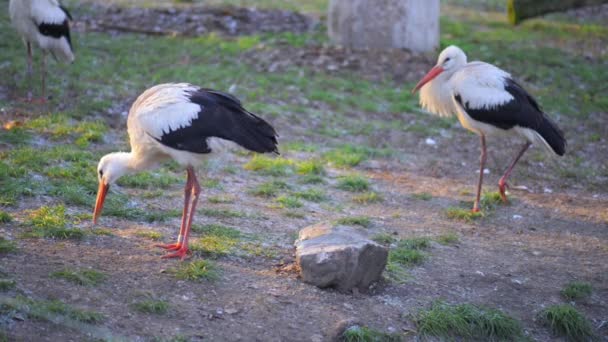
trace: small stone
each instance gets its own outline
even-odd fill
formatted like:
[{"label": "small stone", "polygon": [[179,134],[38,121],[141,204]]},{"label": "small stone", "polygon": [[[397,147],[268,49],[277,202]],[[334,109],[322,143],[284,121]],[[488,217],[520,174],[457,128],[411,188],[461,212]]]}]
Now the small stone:
[{"label": "small stone", "polygon": [[327,222],[323,222],[303,229],[299,232],[299,238],[296,242],[296,262],[300,269],[300,273],[303,281],[317,286],[321,288],[334,287],[341,291],[346,292],[357,290],[366,291],[372,283],[379,279],[387,261],[389,250],[364,236],[358,231],[350,227],[337,225]]},{"label": "small stone", "polygon": [[513,214],[512,218],[515,220],[519,220],[523,218],[523,216],[515,214],[514,216]]},{"label": "small stone", "polygon": [[229,315],[233,315],[239,312],[239,310],[235,308],[227,308],[225,311],[225,313]]},{"label": "small stone", "polygon": [[426,138],[425,142],[427,145],[434,146],[437,144],[435,140],[431,138]]}]

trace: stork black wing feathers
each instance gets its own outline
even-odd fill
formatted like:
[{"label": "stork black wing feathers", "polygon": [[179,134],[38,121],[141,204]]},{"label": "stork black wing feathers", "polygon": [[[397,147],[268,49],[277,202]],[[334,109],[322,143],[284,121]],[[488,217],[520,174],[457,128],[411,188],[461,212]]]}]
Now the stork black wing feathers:
[{"label": "stork black wing feathers", "polygon": [[498,106],[487,108],[471,108],[468,102],[464,101],[459,94],[455,94],[455,99],[465,110],[470,117],[477,121],[492,125],[505,130],[518,126],[531,129],[539,133],[543,138],[559,156],[565,154],[566,140],[562,131],[542,110],[536,100],[521,87],[518,83],[511,79],[507,79],[505,83],[505,91],[509,92],[514,98],[510,101]]},{"label": "stork black wing feathers", "polygon": [[239,101],[233,95],[211,90],[201,89],[190,94],[190,101],[201,106],[201,110],[189,126],[165,133],[158,141],[163,144],[172,148],[197,153],[210,153],[211,149],[206,142],[208,138],[215,137],[232,141],[249,150],[261,153],[270,152],[278,153],[276,131],[268,122],[244,109]]},{"label": "stork black wing feathers", "polygon": [[36,23],[39,31],[42,35],[50,37],[57,38],[65,37],[71,49],[72,45],[68,20],[72,20],[72,16],[66,8],[60,5],[60,8],[66,15],[68,19],[66,19],[61,23],[50,23],[44,22]]}]

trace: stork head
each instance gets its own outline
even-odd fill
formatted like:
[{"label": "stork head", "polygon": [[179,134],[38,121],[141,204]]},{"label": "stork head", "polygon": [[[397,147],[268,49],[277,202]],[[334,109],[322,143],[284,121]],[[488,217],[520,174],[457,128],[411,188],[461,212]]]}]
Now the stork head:
[{"label": "stork head", "polygon": [[131,168],[129,167],[131,159],[131,153],[117,152],[106,155],[100,159],[97,170],[97,174],[99,183],[98,191],[93,216],[93,223],[96,224],[97,220],[101,213],[106,196],[110,186],[112,184],[119,178],[124,175],[130,173]]},{"label": "stork head", "polygon": [[467,58],[465,53],[461,49],[453,45],[444,49],[439,55],[437,63],[418,83],[412,91],[413,94],[426,84],[436,78],[440,77],[446,80],[454,74],[459,69],[467,64]]}]

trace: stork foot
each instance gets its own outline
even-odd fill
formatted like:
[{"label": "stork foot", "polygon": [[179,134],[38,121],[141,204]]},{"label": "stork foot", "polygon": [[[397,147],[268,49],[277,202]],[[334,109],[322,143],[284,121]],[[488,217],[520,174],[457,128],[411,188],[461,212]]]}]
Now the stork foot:
[{"label": "stork foot", "polygon": [[478,207],[474,207],[471,211],[473,213],[479,213],[481,211]]},{"label": "stork foot", "polygon": [[182,248],[182,244],[180,243],[175,243],[173,244],[157,244],[153,246],[158,247],[165,249],[166,250],[178,250]]},{"label": "stork foot", "polygon": [[508,184],[505,182],[499,182],[499,192],[503,203],[509,203],[508,199],[506,195],[506,189],[508,189]]},{"label": "stork foot", "polygon": [[188,246],[183,246],[176,251],[177,252],[167,254],[161,257],[162,259],[175,258],[180,258],[181,262],[182,261],[188,257],[188,253],[189,251],[187,247]]}]

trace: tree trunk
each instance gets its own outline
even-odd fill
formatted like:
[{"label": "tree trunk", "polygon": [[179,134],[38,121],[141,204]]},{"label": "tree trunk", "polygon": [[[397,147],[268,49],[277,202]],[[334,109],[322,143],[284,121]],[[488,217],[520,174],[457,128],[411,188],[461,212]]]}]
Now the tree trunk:
[{"label": "tree trunk", "polygon": [[508,18],[510,22],[515,25],[526,19],[553,12],[563,11],[565,10],[587,6],[608,3],[608,0],[562,0],[558,1],[554,0],[508,0],[507,6]]},{"label": "tree trunk", "polygon": [[431,51],[437,48],[439,44],[439,15],[440,9],[439,0],[330,0],[328,14],[328,34],[333,43],[356,49],[367,48],[383,49],[396,48],[404,48],[418,52],[424,52]]}]

